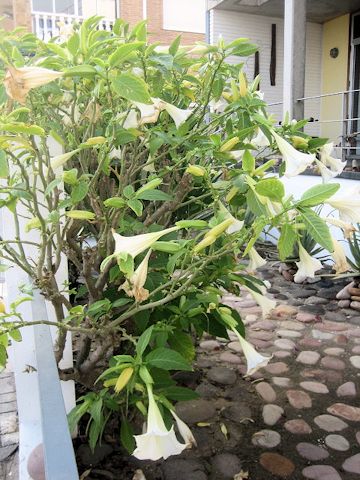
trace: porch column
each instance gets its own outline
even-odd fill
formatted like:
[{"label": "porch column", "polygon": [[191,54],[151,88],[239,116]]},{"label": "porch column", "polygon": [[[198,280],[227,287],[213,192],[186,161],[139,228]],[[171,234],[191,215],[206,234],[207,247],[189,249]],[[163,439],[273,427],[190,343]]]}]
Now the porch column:
[{"label": "porch column", "polygon": [[303,98],[305,91],[305,68],[306,46],[306,0],[285,0],[284,23],[284,63],[283,86],[283,114],[289,113],[290,119],[294,118],[298,120],[304,118],[304,106],[303,101],[297,101],[298,98]]}]

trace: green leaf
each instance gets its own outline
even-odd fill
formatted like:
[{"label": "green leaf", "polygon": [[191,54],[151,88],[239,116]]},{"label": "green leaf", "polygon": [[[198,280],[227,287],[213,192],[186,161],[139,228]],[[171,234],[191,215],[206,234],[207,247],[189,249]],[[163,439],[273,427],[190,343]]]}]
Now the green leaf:
[{"label": "green leaf", "polygon": [[294,246],[297,236],[290,224],[286,224],[281,228],[281,232],[278,243],[278,248],[280,260],[284,261],[284,260],[292,255]]},{"label": "green leaf", "polygon": [[10,330],[9,335],[14,341],[19,342],[22,340],[22,336],[20,331],[19,329],[15,329],[11,331]]},{"label": "green leaf", "polygon": [[195,348],[191,336],[185,333],[186,332],[177,331],[168,337],[169,344],[172,348],[182,355],[187,361],[192,362],[195,356]]},{"label": "green leaf", "polygon": [[134,102],[138,102],[146,104],[151,104],[152,102],[149,94],[147,85],[143,79],[131,73],[123,73],[113,80],[113,87],[116,93],[121,96],[121,97]]},{"label": "green leaf", "polygon": [[141,201],[137,199],[129,199],[127,202],[128,207],[132,209],[137,216],[140,217],[142,214],[143,209],[143,205]]},{"label": "green leaf", "polygon": [[242,158],[242,166],[243,170],[250,173],[254,171],[255,167],[255,159],[251,154],[249,150],[246,150]]},{"label": "green leaf", "polygon": [[[326,138],[311,138],[308,143],[308,146],[310,150],[313,150],[318,148],[324,145],[328,142],[328,139]],[[295,127],[299,128],[298,125]]]},{"label": "green leaf", "polygon": [[152,325],[144,331],[137,341],[136,350],[137,353],[140,358],[143,354],[150,341],[154,326]]},{"label": "green leaf", "polygon": [[192,367],[188,363],[182,355],[175,351],[167,348],[157,348],[149,353],[146,357],[145,361],[154,367],[159,368],[166,370],[180,370],[191,371]]},{"label": "green leaf", "polygon": [[143,191],[143,192],[139,194],[137,192],[136,196],[138,199],[152,201],[170,201],[174,198],[173,197],[166,193],[160,190],[151,190]]},{"label": "green leaf", "polygon": [[243,57],[247,57],[254,54],[258,49],[259,48],[255,45],[250,43],[240,43],[233,48],[229,51],[227,51],[227,55],[233,55]]},{"label": "green leaf", "polygon": [[104,201],[104,205],[109,208],[111,207],[116,208],[123,208],[126,204],[125,200],[123,198],[119,197],[114,197],[107,199]]},{"label": "green leaf", "polygon": [[176,222],[175,225],[181,228],[200,228],[200,229],[208,227],[208,223],[206,221],[200,220],[183,220]]},{"label": "green leaf", "polygon": [[155,189],[162,183],[162,179],[160,178],[155,178],[151,180],[138,189],[136,193],[136,197],[140,198],[139,195],[146,191]]},{"label": "green leaf", "polygon": [[193,390],[190,389],[185,387],[175,386],[171,386],[166,388],[163,392],[166,397],[172,400],[177,401],[186,401],[193,400],[199,398],[199,394]]},{"label": "green leaf", "polygon": [[135,444],[134,433],[131,425],[125,418],[121,420],[120,437],[122,444],[129,454],[132,454],[135,448]]},{"label": "green leaf", "polygon": [[0,129],[8,132],[15,133],[22,133],[28,135],[32,135],[45,136],[45,130],[42,128],[36,125],[28,125],[24,123],[12,123],[2,124],[0,125]]},{"label": "green leaf", "polygon": [[0,345],[0,368],[4,368],[6,366],[7,358],[7,354],[6,349],[1,343]]},{"label": "green leaf", "polygon": [[76,204],[84,199],[87,195],[89,186],[88,187],[88,182],[84,180],[80,180],[78,184],[73,187],[71,193],[71,199],[74,204]]},{"label": "green leaf", "polygon": [[304,207],[312,207],[318,205],[322,203],[330,197],[334,195],[340,188],[340,184],[334,183],[330,183],[326,184],[322,184],[316,185],[312,187],[305,191],[298,203],[299,206]]},{"label": "green leaf", "polygon": [[146,43],[142,42],[134,42],[132,43],[128,43],[124,44],[119,47],[110,55],[109,59],[109,63],[111,67],[113,67],[121,65],[131,54],[133,52],[137,50]]},{"label": "green leaf", "polygon": [[255,186],[255,189],[258,194],[269,198],[272,200],[280,202],[284,195],[285,195],[285,191],[283,183],[279,179],[275,178],[268,178],[259,181]]},{"label": "green leaf", "polygon": [[133,299],[125,298],[120,298],[112,303],[112,307],[114,308],[118,308],[127,304],[133,301],[131,300]]},{"label": "green leaf", "polygon": [[9,173],[9,169],[7,160],[6,155],[6,153],[2,150],[0,150],[0,178],[4,179],[8,177]]},{"label": "green leaf", "polygon": [[334,251],[333,250],[333,244],[329,229],[324,221],[315,213],[311,209],[307,208],[299,208],[301,215],[302,220],[305,225],[307,230],[314,240],[318,243],[324,248],[330,252]]},{"label": "green leaf", "polygon": [[97,71],[94,66],[88,65],[83,65],[78,65],[73,67],[67,68],[69,69],[65,70],[64,75],[66,77],[72,77],[76,76],[85,77],[90,77],[94,76],[97,72]]},{"label": "green leaf", "polygon": [[175,56],[179,48],[181,40],[181,35],[178,35],[173,41],[170,46],[169,49],[169,53],[173,56]]},{"label": "green leaf", "polygon": [[64,171],[62,176],[64,183],[71,185],[75,185],[77,182],[77,178],[78,170],[75,168],[72,169],[67,171]]},{"label": "green leaf", "polygon": [[158,251],[168,253],[175,253],[179,251],[182,247],[178,243],[172,242],[160,241],[156,241],[152,246],[153,251]]},{"label": "green leaf", "polygon": [[134,187],[133,189],[132,185],[126,185],[123,191],[124,196],[128,199],[131,199],[134,195]]},{"label": "green leaf", "polygon": [[255,193],[253,192],[250,188],[246,195],[248,206],[251,212],[255,214],[256,215],[262,215],[265,213],[265,209]]},{"label": "green leaf", "polygon": [[45,192],[45,196],[48,196],[62,181],[62,179],[60,178],[55,178],[54,180],[50,182],[48,186],[46,187]]}]

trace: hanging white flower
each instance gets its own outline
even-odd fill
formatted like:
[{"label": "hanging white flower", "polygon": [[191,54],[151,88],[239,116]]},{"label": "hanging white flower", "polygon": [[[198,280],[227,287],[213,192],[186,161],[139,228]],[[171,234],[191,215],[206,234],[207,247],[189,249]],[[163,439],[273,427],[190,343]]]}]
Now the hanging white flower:
[{"label": "hanging white flower", "polygon": [[237,336],[247,363],[247,370],[246,375],[250,376],[254,374],[257,370],[266,366],[272,357],[270,356],[265,356],[260,353],[248,342],[244,339],[236,329],[231,329]]},{"label": "hanging white flower", "polygon": [[210,109],[211,112],[218,113],[223,113],[228,105],[228,102],[222,96],[217,100],[214,99],[210,100],[210,101],[208,105]]},{"label": "hanging white flower", "polygon": [[223,214],[225,220],[226,219],[232,219],[233,223],[227,228],[226,233],[229,234],[235,233],[239,231],[243,228],[244,222],[237,219],[231,214],[221,202],[219,202],[220,207],[219,209],[222,214]]},{"label": "hanging white flower", "polygon": [[355,187],[348,189],[344,192],[335,195],[326,201],[327,204],[338,210],[340,219],[345,222],[355,223],[360,223],[360,186],[355,186]]},{"label": "hanging white flower", "polygon": [[341,220],[333,218],[334,217],[327,217],[322,219],[326,221],[326,222],[330,224],[338,227],[342,229],[344,236],[344,238],[349,239],[356,230],[356,228],[350,223],[345,222]]},{"label": "hanging white flower", "polygon": [[148,386],[148,394],[149,402],[146,433],[134,436],[136,443],[136,448],[133,453],[134,456],[140,460],[151,460],[155,461],[162,458],[165,459],[173,455],[178,455],[188,446],[177,441],[175,434],[173,425],[169,431],[167,429],[159,409],[154,398],[151,386]]},{"label": "hanging white flower", "polygon": [[126,129],[134,128],[134,129],[138,128],[139,124],[139,122],[137,118],[137,112],[134,110],[130,110],[130,111],[126,117],[125,121],[123,125],[123,128]]},{"label": "hanging white flower", "polygon": [[151,250],[150,248],[146,255],[142,261],[134,272],[129,279],[128,279],[118,288],[124,290],[128,296],[133,297],[139,303],[145,301],[149,296],[149,292],[147,289],[143,288],[145,284],[147,278],[148,270],[148,262],[151,254]]},{"label": "hanging white flower", "polygon": [[164,102],[166,103],[165,104],[164,108],[168,113],[174,121],[177,129],[184,123],[186,122],[186,121],[191,115],[193,113],[191,109],[181,109],[169,103]]},{"label": "hanging white flower", "polygon": [[250,261],[248,265],[247,270],[252,272],[265,265],[268,262],[263,258],[261,257],[254,247],[253,247],[249,250],[248,254]]},{"label": "hanging white flower", "polygon": [[176,226],[163,230],[134,236],[126,237],[119,234],[112,230],[113,238],[114,236],[115,244],[114,255],[118,255],[122,253],[128,254],[134,258],[141,253],[149,248],[160,238],[168,233],[175,231],[180,228]]},{"label": "hanging white flower", "polygon": [[[259,293],[247,287],[244,288],[248,290],[261,309],[263,318],[266,318],[276,306],[276,301],[267,297],[268,296]],[[264,294],[265,293],[266,289],[263,289]]]},{"label": "hanging white flower", "polygon": [[192,446],[196,447],[197,443],[189,427],[184,421],[180,419],[176,413],[172,410],[170,410],[171,413],[176,422],[179,432],[186,444],[187,448],[192,448]]},{"label": "hanging white flower", "polygon": [[344,169],[346,165],[346,161],[342,162],[341,159],[336,158],[331,156],[332,153],[334,149],[333,144],[332,142],[324,145],[320,150],[320,159],[323,164],[327,166],[334,175],[335,176],[341,174]]},{"label": "hanging white flower", "polygon": [[278,148],[282,155],[286,166],[285,173],[285,177],[292,177],[297,175],[303,172],[310,165],[314,162],[315,158],[315,154],[308,154],[300,152],[297,150],[288,142],[276,133],[277,132],[271,131],[272,134],[277,144]]},{"label": "hanging white flower", "polygon": [[337,274],[344,273],[350,270],[350,267],[347,261],[347,259],[344,251],[339,241],[337,241],[333,236],[332,238],[333,246],[334,250],[332,254],[332,257],[334,261],[334,263],[333,267],[336,273]]},{"label": "hanging white flower", "polygon": [[268,139],[261,129],[261,128],[256,129],[258,130],[256,136],[251,140],[251,144],[255,146],[257,148],[263,148],[269,146],[270,144]]},{"label": "hanging white flower", "polygon": [[315,272],[322,268],[321,262],[317,259],[312,257],[305,249],[300,242],[298,242],[299,254],[300,261],[296,263],[298,270],[294,277],[294,283],[301,283],[308,278],[315,278]]}]

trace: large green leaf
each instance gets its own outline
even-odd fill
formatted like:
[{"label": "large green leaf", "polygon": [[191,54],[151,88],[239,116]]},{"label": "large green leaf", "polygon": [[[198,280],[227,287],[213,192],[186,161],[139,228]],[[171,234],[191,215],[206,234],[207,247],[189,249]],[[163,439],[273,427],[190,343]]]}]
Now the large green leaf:
[{"label": "large green leaf", "polygon": [[144,42],[134,42],[132,43],[127,43],[120,46],[110,55],[109,59],[109,63],[111,67],[113,67],[121,65],[131,54],[133,52],[137,50],[142,46],[144,45]]},{"label": "large green leaf", "polygon": [[114,90],[122,97],[128,100],[141,103],[148,104],[152,103],[148,90],[148,86],[142,78],[131,73],[121,73],[118,77],[114,78],[113,83]]},{"label": "large green leaf", "polygon": [[307,230],[314,240],[318,243],[324,248],[330,252],[334,251],[333,250],[333,244],[329,229],[324,221],[314,212],[309,208],[298,208],[301,213],[302,220],[305,225]]},{"label": "large green leaf", "polygon": [[166,370],[182,370],[191,371],[192,367],[188,363],[182,355],[175,351],[167,348],[157,348],[149,353],[146,358],[147,363],[153,367],[160,368]]},{"label": "large green leaf", "polygon": [[8,164],[5,152],[2,150],[0,150],[0,178],[2,178],[3,179],[8,177],[9,171]]},{"label": "large green leaf", "polygon": [[269,198],[275,201],[281,201],[285,193],[284,185],[279,179],[275,178],[268,178],[259,181],[255,187],[256,192],[261,195]]},{"label": "large green leaf", "polygon": [[248,207],[253,214],[257,215],[262,215],[266,213],[266,211],[264,207],[253,190],[249,189],[249,190],[246,195],[248,206]]},{"label": "large green leaf", "polygon": [[179,401],[186,401],[193,400],[199,398],[199,394],[193,390],[190,389],[185,387],[175,386],[171,386],[167,388],[166,387],[163,392],[166,397],[172,400]]},{"label": "large green leaf", "polygon": [[136,195],[138,199],[152,201],[170,201],[174,198],[168,194],[167,193],[160,190],[154,189],[155,190],[150,190],[144,191],[139,194],[137,193]]},{"label": "large green leaf", "polygon": [[71,199],[73,203],[74,204],[75,204],[83,200],[86,196],[87,195],[89,186],[88,187],[88,182],[84,180],[80,180],[72,189],[71,194]]},{"label": "large green leaf", "polygon": [[318,205],[322,203],[337,192],[340,187],[340,184],[334,183],[329,183],[327,184],[322,184],[316,185],[312,187],[305,191],[298,203],[299,206],[306,207],[312,207]]},{"label": "large green leaf", "polygon": [[135,448],[135,444],[134,433],[131,425],[125,418],[121,420],[120,437],[122,444],[129,454],[132,454]]},{"label": "large green leaf", "polygon": [[153,330],[153,325],[152,325],[144,331],[137,341],[136,350],[136,351],[139,356],[143,356],[142,355],[150,341]]},{"label": "large green leaf", "polygon": [[195,354],[195,350],[194,345],[192,339],[190,335],[180,331],[177,331],[170,335],[168,340],[171,347],[178,352],[187,360],[190,362],[194,360]]},{"label": "large green leaf", "polygon": [[281,229],[280,237],[278,243],[278,248],[280,259],[283,261],[292,255],[295,241],[296,241],[296,234],[290,224],[285,224]]},{"label": "large green leaf", "polygon": [[66,77],[72,77],[76,76],[85,77],[90,77],[94,76],[97,72],[97,71],[94,66],[82,64],[84,65],[79,65],[72,67],[68,68],[64,73],[65,78]]}]

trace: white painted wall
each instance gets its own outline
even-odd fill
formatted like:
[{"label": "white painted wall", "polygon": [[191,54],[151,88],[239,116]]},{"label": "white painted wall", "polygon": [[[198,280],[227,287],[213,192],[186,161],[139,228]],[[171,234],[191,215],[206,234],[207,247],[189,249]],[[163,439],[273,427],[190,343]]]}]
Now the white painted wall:
[{"label": "white painted wall", "polygon": [[[284,52],[283,43],[284,27],[282,18],[245,14],[233,11],[217,10],[210,10],[210,43],[216,43],[220,35],[224,38],[225,42],[229,42],[239,37],[245,37],[259,46],[260,60],[260,71],[261,79],[260,88],[265,94],[265,100],[269,103],[282,102],[283,76],[283,58]],[[318,95],[321,91],[321,55],[322,25],[308,22],[307,27],[306,63],[305,96]],[[277,55],[276,78],[276,86],[270,86],[271,33],[271,26],[274,22],[277,26],[277,40],[276,51]],[[320,118],[320,103],[318,99],[305,102],[305,117]],[[249,79],[253,79],[254,73],[254,56],[245,60],[245,71]],[[270,106],[269,111],[275,115],[279,122],[282,118],[282,105]],[[319,135],[319,124],[315,123],[306,127],[306,132],[313,135]],[[242,59],[238,57],[229,58],[230,63],[239,63]]]},{"label": "white painted wall", "polygon": [[115,2],[119,0],[82,0],[83,18],[87,18],[94,15],[99,15],[103,16],[107,19],[115,19]]},{"label": "white painted wall", "polygon": [[166,30],[172,30],[197,33],[205,33],[206,27],[205,19],[206,5],[206,0],[163,0],[163,28]]}]

